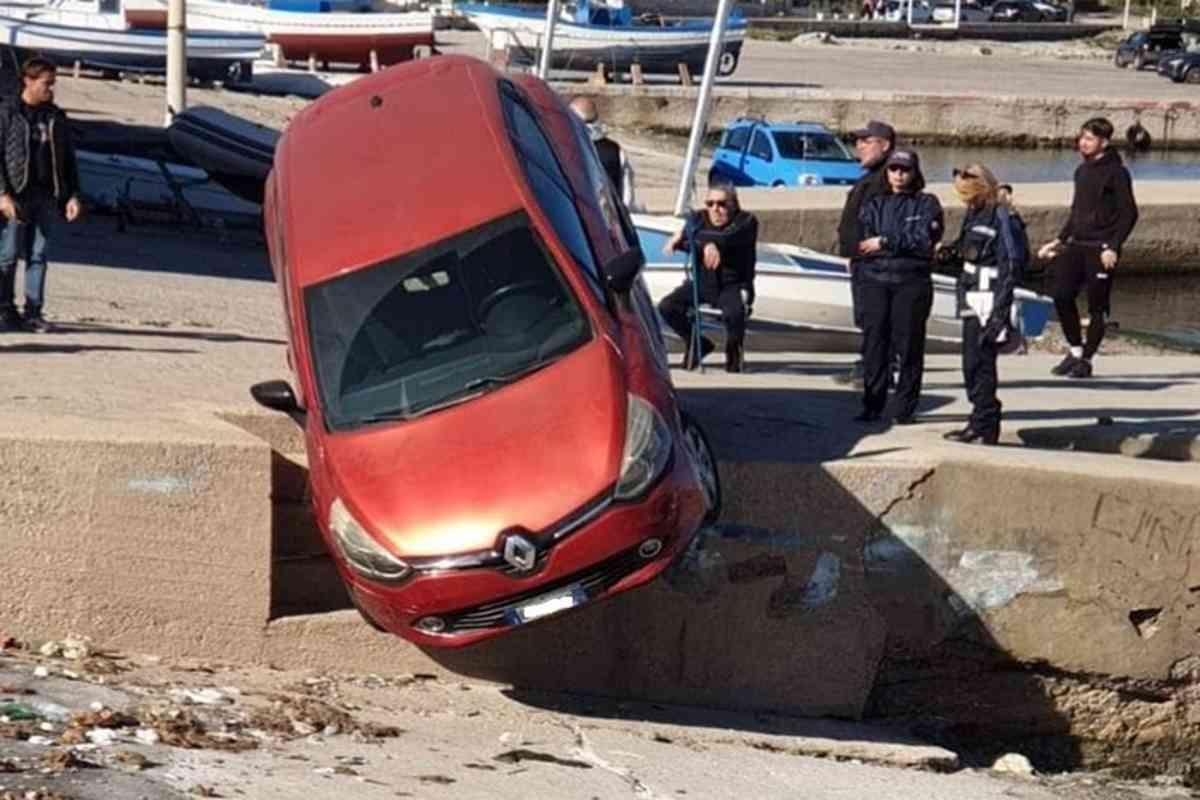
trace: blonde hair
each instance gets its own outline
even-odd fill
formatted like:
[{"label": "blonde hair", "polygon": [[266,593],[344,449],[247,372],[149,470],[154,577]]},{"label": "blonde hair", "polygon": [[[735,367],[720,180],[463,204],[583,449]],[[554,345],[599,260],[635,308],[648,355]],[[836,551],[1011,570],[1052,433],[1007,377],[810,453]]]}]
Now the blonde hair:
[{"label": "blonde hair", "polygon": [[955,177],[953,183],[955,192],[966,205],[976,207],[1003,205],[1009,205],[1009,197],[1001,198],[999,190],[1000,185],[998,180],[989,168],[981,164],[969,164]]}]

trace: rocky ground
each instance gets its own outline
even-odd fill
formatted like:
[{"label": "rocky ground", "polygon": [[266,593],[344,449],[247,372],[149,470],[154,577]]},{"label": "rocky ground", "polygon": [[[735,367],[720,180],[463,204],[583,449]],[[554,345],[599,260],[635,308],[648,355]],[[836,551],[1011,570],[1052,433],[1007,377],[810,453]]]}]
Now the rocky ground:
[{"label": "rocky ground", "polygon": [[885,38],[842,38],[820,33],[801,34],[793,38],[791,43],[804,48],[836,48],[904,52],[959,56],[973,56],[1058,61],[1111,61],[1114,49],[1123,34],[1119,32],[1107,32],[1090,38],[1056,41],[1007,42],[975,40],[938,40],[921,38],[919,34],[907,40]]},{"label": "rocky ground", "polygon": [[495,686],[446,680],[430,675],[332,674],[102,652],[86,639],[70,637],[36,646],[5,638],[0,654],[0,800],[163,800],[182,797],[319,798],[329,797],[582,798],[779,797],[1002,798],[1098,800],[1187,797],[1191,771],[1134,783],[1110,774],[1035,775],[1022,755],[1008,754],[990,770],[961,769],[954,753],[913,743],[894,730],[755,715],[708,714],[665,707],[505,691]]}]

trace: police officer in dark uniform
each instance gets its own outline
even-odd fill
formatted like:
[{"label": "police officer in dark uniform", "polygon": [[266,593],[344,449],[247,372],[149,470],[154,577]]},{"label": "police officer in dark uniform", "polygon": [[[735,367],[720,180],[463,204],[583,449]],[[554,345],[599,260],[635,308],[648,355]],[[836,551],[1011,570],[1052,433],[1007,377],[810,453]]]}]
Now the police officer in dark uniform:
[{"label": "police officer in dark uniform", "polygon": [[953,171],[955,191],[967,207],[958,240],[938,252],[959,261],[963,269],[959,277],[959,304],[963,319],[962,344],[962,365],[965,388],[973,409],[966,428],[945,434],[944,438],[957,442],[995,445],[999,438],[1002,406],[997,397],[997,355],[1019,346],[1020,336],[1010,323],[1015,290],[1029,257],[1027,240],[1022,220],[1009,205],[1010,191],[1004,194],[994,174],[983,165],[974,164]]},{"label": "police officer in dark uniform", "polygon": [[936,196],[922,191],[925,185],[917,154],[910,150],[894,150],[885,163],[889,192],[872,198],[862,207],[855,270],[860,276],[859,298],[862,316],[864,385],[863,408],[855,420],[867,423],[881,418],[888,399],[889,372],[895,363],[899,373],[891,411],[892,423],[902,425],[913,424],[922,384],[927,320],[933,304],[932,270],[935,246],[943,234],[943,211]]},{"label": "police officer in dark uniform", "polygon": [[605,127],[598,119],[598,111],[594,101],[589,97],[577,96],[570,103],[571,109],[586,125],[601,162],[610,181],[619,194],[627,208],[632,208],[635,202],[633,170],[620,145],[615,141],[608,137]]},{"label": "police officer in dark uniform", "polygon": [[[884,165],[895,146],[895,129],[882,121],[872,120],[864,127],[851,132],[855,142],[855,149],[861,165],[866,171],[848,194],[838,226],[839,255],[850,260],[850,278],[854,324],[862,329],[861,308],[859,297],[859,276],[855,269],[859,239],[859,215],[863,205],[873,197],[886,193],[888,189]],[[843,383],[852,383],[862,379],[862,366],[860,361],[847,373],[838,376],[834,379]]]}]

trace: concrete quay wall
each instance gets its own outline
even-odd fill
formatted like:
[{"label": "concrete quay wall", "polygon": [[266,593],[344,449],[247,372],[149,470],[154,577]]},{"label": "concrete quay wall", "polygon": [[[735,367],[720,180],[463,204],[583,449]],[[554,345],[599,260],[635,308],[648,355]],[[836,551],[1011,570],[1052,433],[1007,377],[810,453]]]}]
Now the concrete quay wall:
[{"label": "concrete quay wall", "polygon": [[[1122,269],[1136,271],[1165,269],[1200,270],[1200,201],[1193,182],[1147,181],[1134,185],[1141,217],[1122,254]],[[836,231],[847,189],[831,187],[799,190],[744,189],[739,192],[743,206],[755,212],[761,221],[760,240],[801,245],[825,252],[836,252]],[[1015,186],[1016,203],[1028,227],[1030,241],[1034,248],[1056,236],[1068,217],[1073,187],[1070,183],[1022,184]],[[946,212],[947,236],[957,235],[964,210],[949,184],[933,183],[928,190],[938,195]],[[656,190],[643,191],[641,199],[651,213],[670,214],[674,203],[674,191]]]},{"label": "concrete quay wall", "polygon": [[[525,688],[799,714],[938,720],[930,734],[951,741],[963,731],[1081,736],[1119,748],[1162,738],[1166,749],[1200,740],[1200,616],[1193,599],[1200,587],[1200,501],[1185,465],[1157,465],[1151,479],[1142,465],[1077,454],[1069,468],[1031,464],[1023,454],[967,462],[932,451],[927,459],[806,464],[732,460],[721,464],[727,504],[721,525],[706,530],[665,578],[646,588],[465,650],[425,652],[366,626],[347,606],[304,503],[302,459],[276,454],[267,442],[248,432],[219,444],[199,442],[6,441],[2,465],[7,485],[0,516],[9,544],[1,558],[0,631],[35,640],[76,632],[125,650],[329,669],[407,672],[451,671]],[[1148,710],[1136,706],[1148,693],[1159,698]],[[1120,694],[1127,683],[1142,693]]]},{"label": "concrete quay wall", "polygon": [[[1070,145],[1081,121],[1093,116],[1107,116],[1121,132],[1136,119],[1149,131],[1157,147],[1200,149],[1200,101],[1163,101],[1095,96],[1041,97],[874,91],[852,92],[786,88],[718,86],[714,91],[709,128],[721,129],[740,116],[759,115],[778,120],[808,120],[822,122],[845,136],[869,117],[889,120],[908,142],[999,146]],[[674,86],[608,86],[588,90],[596,97],[602,118],[614,125],[685,133],[690,131],[698,90]],[[569,94],[578,93],[578,85],[563,84],[560,90]]]}]

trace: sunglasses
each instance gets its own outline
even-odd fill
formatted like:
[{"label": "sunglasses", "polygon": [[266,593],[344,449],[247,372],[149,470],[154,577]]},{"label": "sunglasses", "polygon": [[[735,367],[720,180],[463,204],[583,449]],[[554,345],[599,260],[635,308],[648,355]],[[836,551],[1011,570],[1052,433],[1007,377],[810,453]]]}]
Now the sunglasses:
[{"label": "sunglasses", "polygon": [[898,172],[907,173],[913,171],[910,167],[902,165],[889,165],[886,169],[890,172]]},{"label": "sunglasses", "polygon": [[727,209],[731,207],[730,201],[724,200],[705,200],[705,206],[709,208],[714,208],[718,207]]},{"label": "sunglasses", "polygon": [[976,180],[981,178],[981,176],[971,172],[966,169],[954,168],[952,171],[952,177],[957,178],[961,177],[967,179],[972,179]]}]

